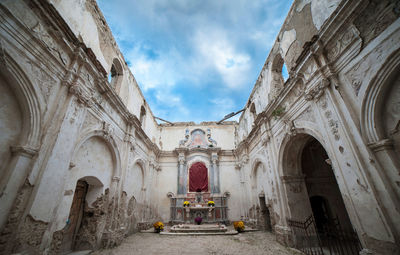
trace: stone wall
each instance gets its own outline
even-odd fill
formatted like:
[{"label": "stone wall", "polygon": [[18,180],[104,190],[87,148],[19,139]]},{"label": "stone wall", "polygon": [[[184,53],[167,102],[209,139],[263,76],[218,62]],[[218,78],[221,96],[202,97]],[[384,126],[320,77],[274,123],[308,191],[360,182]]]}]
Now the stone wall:
[{"label": "stone wall", "polygon": [[[398,96],[400,61],[400,26],[398,1],[377,1],[373,0],[339,1],[295,0],[269,54],[238,123],[234,122],[182,123],[158,126],[95,1],[9,0],[0,2],[0,104],[0,129],[0,159],[3,163],[0,169],[0,253],[31,251],[55,254],[68,249],[95,249],[118,245],[126,235],[150,226],[154,220],[170,221],[170,197],[179,196],[187,178],[185,174],[190,163],[202,161],[211,171],[213,192],[228,197],[228,218],[232,221],[241,219],[264,229],[266,224],[264,213],[268,207],[270,222],[278,241],[290,245],[295,240],[286,219],[303,220],[312,213],[309,196],[322,194],[320,181],[307,190],[307,174],[302,163],[302,155],[305,145],[314,138],[326,151],[326,169],[332,172],[340,192],[329,196],[343,199],[345,210],[366,252],[393,254],[397,253],[400,234],[399,126]],[[77,181],[86,182],[87,188],[82,205],[80,227],[72,244],[66,241]],[[203,132],[206,146],[189,147],[186,130]],[[284,63],[290,72],[287,80],[283,80],[282,69]]]}]

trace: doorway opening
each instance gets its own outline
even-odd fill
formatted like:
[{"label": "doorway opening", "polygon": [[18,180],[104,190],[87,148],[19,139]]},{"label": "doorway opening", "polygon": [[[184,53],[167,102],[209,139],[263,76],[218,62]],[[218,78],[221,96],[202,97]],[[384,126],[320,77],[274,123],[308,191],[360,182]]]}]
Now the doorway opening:
[{"label": "doorway opening", "polygon": [[357,254],[362,248],[357,235],[353,228],[348,214],[332,167],[332,163],[327,153],[319,141],[309,135],[303,134],[299,134],[292,138],[286,146],[283,156],[283,167],[284,175],[282,179],[285,186],[290,214],[290,218],[288,218],[288,224],[292,230],[292,245],[301,250],[307,254]]},{"label": "doorway opening", "polygon": [[338,186],[331,164],[331,162],[326,152],[320,143],[312,137],[306,144],[302,152],[301,161],[302,172],[305,177],[305,182],[312,212],[314,217],[316,227],[319,233],[324,233],[333,228],[333,224],[339,224],[344,228],[351,230],[353,229]]},{"label": "doorway opening", "polygon": [[271,222],[270,212],[265,200],[265,196],[261,196],[259,197],[260,201],[260,206],[262,218],[262,224],[263,230],[270,231],[272,231],[272,227]]},{"label": "doorway opening", "polygon": [[67,225],[64,230],[64,234],[62,246],[62,251],[64,252],[73,251],[75,247],[75,243],[77,234],[81,225],[82,220],[85,201],[88,189],[89,186],[87,182],[82,180],[78,180],[74,194],[69,216],[67,221]]}]

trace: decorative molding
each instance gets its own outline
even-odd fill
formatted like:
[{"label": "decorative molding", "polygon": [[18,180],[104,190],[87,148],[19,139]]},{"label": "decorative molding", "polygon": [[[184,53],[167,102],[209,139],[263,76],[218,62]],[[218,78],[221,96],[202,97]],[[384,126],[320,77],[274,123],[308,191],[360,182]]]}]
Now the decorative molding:
[{"label": "decorative molding", "polygon": [[362,41],[360,35],[360,33],[357,28],[353,25],[351,25],[339,38],[339,39],[331,43],[329,43],[326,47],[327,57],[329,61],[333,61],[339,57],[348,47],[353,42],[358,39],[361,44]]},{"label": "decorative molding", "polygon": [[133,151],[135,150],[135,139],[132,134],[126,133],[124,137],[124,142],[128,143],[130,147],[130,150]]},{"label": "decorative molding", "polygon": [[217,146],[217,142],[213,139],[211,137],[211,130],[209,127],[207,130],[207,138],[210,143],[214,146]]},{"label": "decorative molding", "polygon": [[328,103],[326,97],[324,97],[319,101],[319,105],[320,105],[322,110],[324,110],[323,114],[326,119],[327,119],[328,125],[332,134],[337,141],[340,140],[339,130],[338,126],[339,127],[338,121],[334,118],[333,114],[328,108]]},{"label": "decorative molding", "polygon": [[319,83],[307,92],[305,92],[304,97],[306,101],[316,100],[317,101],[324,93],[326,88],[329,87],[330,83],[329,79],[323,78]]},{"label": "decorative molding", "polygon": [[110,141],[112,139],[113,133],[113,127],[112,129],[111,124],[107,123],[104,120],[103,122],[102,129],[103,133],[103,137],[108,141]]},{"label": "decorative molding", "polygon": [[285,128],[286,135],[289,135],[287,136],[292,137],[296,135],[297,134],[297,130],[296,128],[293,120],[284,120]]},{"label": "decorative molding", "polygon": [[78,102],[88,107],[92,107],[94,104],[94,102],[91,95],[90,95],[82,89],[83,88],[75,83],[73,85],[68,88],[69,93],[75,95],[77,99]]},{"label": "decorative molding", "polygon": [[189,139],[189,129],[186,129],[185,132],[185,137],[184,139],[179,141],[179,147],[184,147],[186,143]]},{"label": "decorative molding", "polygon": [[117,182],[117,184],[120,180],[120,177],[116,176],[115,175],[112,179],[112,182]]}]

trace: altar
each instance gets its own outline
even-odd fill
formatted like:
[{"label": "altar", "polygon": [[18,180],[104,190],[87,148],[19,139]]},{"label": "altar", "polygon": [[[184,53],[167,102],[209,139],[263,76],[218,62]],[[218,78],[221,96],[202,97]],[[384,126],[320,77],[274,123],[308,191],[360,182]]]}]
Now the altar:
[{"label": "altar", "polygon": [[[228,224],[227,211],[227,197],[221,196],[209,196],[209,194],[204,194],[208,199],[203,202],[199,203],[195,201],[192,197],[171,197],[171,223],[176,224],[193,224],[195,223],[194,219],[197,217],[202,217],[202,223],[219,223]],[[186,207],[183,205],[185,201],[190,201],[190,206]],[[211,207],[206,203],[209,201],[213,201],[215,205]]]},{"label": "altar", "polygon": [[[195,224],[194,220],[197,216],[202,218],[202,223],[228,223],[228,207],[227,200],[229,196],[228,192],[221,193],[219,166],[218,159],[221,148],[217,147],[217,142],[211,138],[211,130],[207,128],[207,133],[201,129],[195,129],[191,132],[187,129],[185,132],[185,138],[179,142],[179,147],[174,150],[178,156],[177,175],[177,191],[176,195],[171,192],[168,196],[170,200],[171,224]],[[208,201],[214,201],[213,207],[208,205]],[[185,200],[188,205],[184,206]]]}]

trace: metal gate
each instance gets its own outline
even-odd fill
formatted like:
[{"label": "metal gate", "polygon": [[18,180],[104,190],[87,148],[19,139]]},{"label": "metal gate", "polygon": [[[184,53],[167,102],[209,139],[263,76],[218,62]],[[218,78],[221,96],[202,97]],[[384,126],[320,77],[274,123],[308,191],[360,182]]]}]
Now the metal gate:
[{"label": "metal gate", "polygon": [[293,232],[293,240],[296,248],[309,255],[358,255],[362,248],[361,244],[358,238],[357,233],[353,230],[344,230],[337,219],[332,220],[327,224],[324,227],[323,231],[317,231],[313,215],[310,215],[304,222],[288,219],[288,223]]}]

